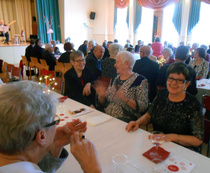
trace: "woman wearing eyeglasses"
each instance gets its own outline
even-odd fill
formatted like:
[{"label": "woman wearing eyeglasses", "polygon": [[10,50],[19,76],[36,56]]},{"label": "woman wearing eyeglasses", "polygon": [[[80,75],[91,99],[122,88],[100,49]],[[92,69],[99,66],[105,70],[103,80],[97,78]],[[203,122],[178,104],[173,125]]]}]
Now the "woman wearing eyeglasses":
[{"label": "woman wearing eyeglasses", "polygon": [[197,99],[193,96],[186,92],[186,90],[190,83],[190,76],[189,67],[183,63],[177,62],[170,65],[167,74],[167,89],[160,90],[158,94],[150,106],[146,114],[145,114],[140,118],[136,121],[131,121],[126,127],[126,131],[136,131],[139,127],[147,124],[152,123],[154,131],[161,131],[166,134],[165,139],[166,142],[171,141],[198,151],[198,146],[202,145],[203,129],[203,119],[202,114],[201,107]]},{"label": "woman wearing eyeglasses", "polygon": [[70,61],[73,67],[65,73],[64,77],[65,79],[65,90],[64,95],[68,96],[68,97],[93,108],[95,107],[95,90],[91,87],[91,83],[96,79],[91,75],[91,72],[87,69],[85,67],[85,60],[84,55],[81,51],[77,50],[79,51],[75,51],[70,54]]}]

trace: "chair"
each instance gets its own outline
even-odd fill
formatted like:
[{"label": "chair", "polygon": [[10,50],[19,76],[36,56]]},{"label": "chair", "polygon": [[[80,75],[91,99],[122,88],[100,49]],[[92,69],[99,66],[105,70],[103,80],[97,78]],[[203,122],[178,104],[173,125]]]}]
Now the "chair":
[{"label": "chair", "polygon": [[22,80],[21,74],[21,70],[23,69],[17,67],[13,67],[12,72],[12,81],[17,81]]},{"label": "chair", "polygon": [[203,107],[204,109],[205,107],[206,111],[204,114],[204,137],[203,142],[206,143],[207,143],[207,156],[210,157],[210,96],[207,95],[203,95]]},{"label": "chair", "polygon": [[0,77],[1,79],[4,83],[8,82],[7,69],[7,65],[8,63],[4,61],[3,64],[2,69],[2,73],[0,73]]},{"label": "chair", "polygon": [[[29,68],[29,63],[26,57],[27,56],[20,56],[22,57],[22,61],[23,69],[24,71],[24,67],[25,65],[27,71]],[[29,74],[28,76],[28,81],[29,79]]]},{"label": "chair", "polygon": [[[33,68],[35,69],[33,70],[38,69],[38,73],[40,74],[40,69],[39,71],[40,65],[40,63],[39,63],[37,58],[35,57],[30,57],[31,61],[29,64],[30,70],[30,81],[31,79],[31,68]],[[40,75],[39,74],[39,76],[40,76]]]},{"label": "chair", "polygon": [[61,73],[60,78],[61,76],[64,80],[64,75],[65,71],[64,67],[64,63],[56,61],[56,65],[54,69],[55,73],[58,72],[56,73]]},{"label": "chair", "polygon": [[15,39],[13,40],[15,40],[15,44],[19,44],[19,39],[18,41],[19,37],[22,38],[22,43],[24,40],[26,45],[25,32],[23,29],[21,32],[21,34],[14,34]]},{"label": "chair", "polygon": [[64,63],[64,75],[69,69],[73,68],[72,67],[71,63]]},{"label": "chair", "polygon": [[39,67],[40,70],[44,69],[49,71],[49,65],[48,67],[47,63],[45,59],[40,59],[40,69]]},{"label": "chair", "polygon": [[64,95],[63,94],[64,80],[62,78],[58,77],[54,77],[55,79],[55,84],[54,82],[51,86],[52,90],[54,90],[60,94]]},{"label": "chair", "polygon": [[12,64],[7,64],[7,72],[6,70],[7,74],[7,77],[9,80],[12,79],[12,71],[14,67],[14,65]]}]

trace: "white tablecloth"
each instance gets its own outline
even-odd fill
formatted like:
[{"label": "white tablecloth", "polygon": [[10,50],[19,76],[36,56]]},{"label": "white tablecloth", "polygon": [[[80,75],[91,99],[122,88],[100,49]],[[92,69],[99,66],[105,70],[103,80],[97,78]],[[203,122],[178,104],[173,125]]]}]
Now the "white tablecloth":
[{"label": "white tablecloth", "polygon": [[206,94],[209,95],[210,95],[210,79],[200,79],[202,80],[197,80],[196,83],[197,83],[197,87],[198,93],[196,94],[196,98],[198,99],[201,104],[202,104],[202,95]]},{"label": "white tablecloth", "polygon": [[[143,171],[140,171],[130,166],[128,173],[143,172],[148,173],[152,172],[153,168],[156,164],[150,161],[142,155],[145,151],[149,150],[152,146],[152,144],[148,138],[149,132],[140,129],[135,132],[129,133],[125,131],[126,123],[114,118],[95,127],[88,125],[86,134],[86,138],[90,139],[95,145],[97,149],[100,161],[102,167],[103,173],[110,173],[114,172],[113,167],[112,160],[112,156],[116,154],[122,153],[128,156],[130,162],[137,167]],[[162,145],[163,148],[168,151],[174,156],[179,156],[187,160],[196,164],[196,166],[191,173],[202,173],[209,172],[210,168],[210,159],[200,154],[194,152],[171,142],[167,142]],[[63,104],[58,106],[57,114],[60,114],[61,110],[60,109],[64,110],[64,116],[69,117],[63,123],[66,121],[70,121],[74,117],[68,113],[68,110],[76,110],[82,108],[90,108],[83,105],[68,98]],[[71,154],[65,162],[57,172],[60,173],[66,173],[70,172],[77,173],[83,172],[82,171],[78,163]],[[105,115],[101,112],[95,110],[90,113],[82,115],[79,118],[83,121],[88,121],[89,118]],[[66,146],[67,151],[70,153],[70,145]]]}]

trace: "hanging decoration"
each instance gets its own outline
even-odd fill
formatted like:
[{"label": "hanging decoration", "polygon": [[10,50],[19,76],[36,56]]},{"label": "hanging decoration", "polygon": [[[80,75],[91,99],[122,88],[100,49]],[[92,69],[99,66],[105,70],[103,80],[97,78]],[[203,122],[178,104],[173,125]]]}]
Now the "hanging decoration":
[{"label": "hanging decoration", "polygon": [[52,19],[50,15],[50,22],[46,16],[44,16],[45,20],[45,24],[47,29],[47,34],[49,34],[49,40],[52,41],[52,36],[51,35],[53,32],[52,27],[51,29],[53,22],[53,17]]},{"label": "hanging decoration", "polygon": [[137,0],[137,2],[138,2],[140,6],[153,9],[158,10],[156,9],[161,9],[173,3],[176,3],[180,1],[178,0]]},{"label": "hanging decoration", "polygon": [[124,8],[128,6],[129,4],[129,0],[115,0],[115,4],[117,8]]}]

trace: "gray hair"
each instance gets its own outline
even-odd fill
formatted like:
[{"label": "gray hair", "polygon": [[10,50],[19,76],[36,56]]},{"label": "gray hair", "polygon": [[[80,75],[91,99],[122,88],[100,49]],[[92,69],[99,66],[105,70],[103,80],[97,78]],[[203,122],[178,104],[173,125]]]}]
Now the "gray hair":
[{"label": "gray hair", "polygon": [[110,58],[111,57],[115,57],[122,49],[122,45],[115,43],[114,44],[110,44],[109,49]]},{"label": "gray hair", "polygon": [[74,60],[80,57],[83,57],[84,59],[84,55],[82,51],[78,50],[73,52],[70,54],[70,60],[72,61],[76,61]]},{"label": "gray hair", "polygon": [[135,59],[134,55],[131,53],[127,51],[121,51],[123,52],[119,52],[117,55],[118,58],[119,56],[124,64],[127,60],[128,61],[131,69],[133,69],[133,67],[135,63],[136,60]]},{"label": "gray hair", "polygon": [[0,124],[0,153],[8,155],[12,155],[19,154],[26,150],[31,143],[34,139],[34,137],[38,131],[44,128],[47,124],[52,122],[56,111],[56,106],[57,100],[54,96],[44,93],[43,92],[44,86],[34,82],[30,81],[23,81],[1,86],[0,93],[0,119],[1,117]]},{"label": "gray hair", "polygon": [[167,47],[162,50],[165,51],[169,54],[169,57],[171,57],[173,53],[171,49]]},{"label": "gray hair", "polygon": [[89,41],[89,44],[93,47],[97,46],[96,45],[96,40],[92,39]]},{"label": "gray hair", "polygon": [[46,44],[45,45],[45,50],[47,50],[52,47],[53,47],[53,45],[48,43]]}]

